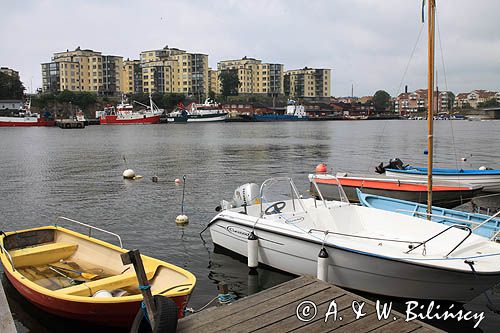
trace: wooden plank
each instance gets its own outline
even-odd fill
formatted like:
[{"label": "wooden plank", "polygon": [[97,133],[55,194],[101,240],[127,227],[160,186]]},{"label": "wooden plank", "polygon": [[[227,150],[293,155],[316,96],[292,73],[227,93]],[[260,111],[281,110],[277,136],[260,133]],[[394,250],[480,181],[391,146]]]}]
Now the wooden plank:
[{"label": "wooden plank", "polygon": [[[378,319],[377,315],[374,308],[371,314],[367,315],[361,319],[356,320],[342,327],[342,331],[347,331],[354,332],[358,331],[367,332],[377,329],[393,321],[393,315],[391,314],[388,319]],[[401,319],[399,319],[401,324],[402,324]]]},{"label": "wooden plank", "polygon": [[212,322],[204,322],[196,326],[190,325],[182,326],[182,329],[191,329],[195,328],[199,331],[203,331],[203,332],[224,330],[234,325],[235,323],[247,320],[253,317],[283,306],[292,302],[296,299],[304,298],[314,294],[325,290],[329,288],[328,284],[318,283],[313,280],[314,282],[303,287],[291,291],[285,290],[285,293],[282,294],[275,297],[266,298],[262,301],[250,307],[246,307],[246,311],[233,312],[231,304],[220,309],[217,313],[213,312],[211,318]]},{"label": "wooden plank", "polygon": [[336,302],[338,311],[341,312],[346,309],[351,307],[352,299],[343,293],[340,297],[335,298],[331,298],[324,302],[320,303],[315,303],[317,306],[317,313],[315,318],[309,322],[301,321],[297,318],[295,310],[289,313],[289,316],[278,321],[271,325],[265,327],[261,327],[253,332],[260,332],[258,333],[270,332],[289,332],[298,330],[298,329],[307,325],[310,325],[318,321],[324,321],[325,315],[329,307],[332,300]]},{"label": "wooden plank", "polygon": [[[254,317],[242,322],[240,322],[233,328],[237,328],[240,332],[248,332],[258,330],[256,329],[267,327],[275,323],[291,316],[295,317],[297,307],[301,302],[306,300],[314,302],[316,304],[322,304],[326,302],[330,303],[330,301],[343,295],[342,290],[334,288],[331,288],[310,296],[311,297],[297,299],[292,302],[281,307],[264,313],[260,316]],[[296,322],[300,322],[297,318]]]},{"label": "wooden plank", "polygon": [[412,322],[406,322],[402,323],[400,322],[405,320],[401,318],[400,318],[396,321],[394,321],[385,325],[374,330],[373,333],[381,333],[385,332],[398,333],[407,333],[412,332],[421,327],[421,326],[416,323]]},{"label": "wooden plank", "polygon": [[4,292],[3,285],[0,281],[0,332],[5,333],[17,333],[16,329],[12,315],[10,311],[9,305],[7,301],[5,293]]},{"label": "wooden plank", "polygon": [[179,332],[184,329],[193,329],[209,322],[218,320],[226,315],[226,312],[220,312],[229,307],[229,312],[234,313],[245,310],[253,306],[258,305],[264,302],[284,294],[314,283],[315,283],[316,279],[310,276],[301,276],[288,282],[274,286],[262,292],[257,293],[236,301],[221,308],[215,308],[219,310],[215,312],[205,310],[201,312],[191,315],[179,321],[178,330]]}]

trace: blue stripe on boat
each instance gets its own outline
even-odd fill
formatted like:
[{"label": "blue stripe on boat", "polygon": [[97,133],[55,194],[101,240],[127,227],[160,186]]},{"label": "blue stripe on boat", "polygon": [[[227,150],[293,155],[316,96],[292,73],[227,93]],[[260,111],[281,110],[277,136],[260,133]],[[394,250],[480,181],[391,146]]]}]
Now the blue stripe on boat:
[{"label": "blue stripe on boat", "polygon": [[[467,170],[459,169],[434,168],[432,169],[433,175],[500,175],[500,170],[481,170],[465,169]],[[402,170],[400,169],[385,169],[392,172],[410,174],[427,174],[427,168],[421,167],[415,167],[409,166]]]}]

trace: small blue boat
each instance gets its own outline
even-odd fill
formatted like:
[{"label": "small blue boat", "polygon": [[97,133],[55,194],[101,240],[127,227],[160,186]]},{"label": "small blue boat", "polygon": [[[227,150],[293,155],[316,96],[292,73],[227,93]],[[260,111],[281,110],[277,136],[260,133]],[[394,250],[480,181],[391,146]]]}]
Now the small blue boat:
[{"label": "small blue boat", "polygon": [[[465,212],[433,206],[431,218],[432,221],[449,225],[455,224],[464,225],[470,227],[474,233],[492,239],[498,237],[500,232],[500,218],[493,217],[482,214]],[[380,196],[362,193],[358,188],[357,193],[361,205],[388,211],[392,211],[411,216],[427,218],[427,205],[423,204]],[[499,215],[500,212],[494,215]],[[486,220],[487,222],[483,224]]]}]

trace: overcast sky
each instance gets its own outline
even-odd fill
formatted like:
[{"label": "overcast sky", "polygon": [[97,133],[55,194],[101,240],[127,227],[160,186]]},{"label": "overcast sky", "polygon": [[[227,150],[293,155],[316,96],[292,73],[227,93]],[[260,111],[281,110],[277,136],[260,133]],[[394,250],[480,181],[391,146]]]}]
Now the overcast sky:
[{"label": "overcast sky", "polygon": [[[282,63],[287,70],[307,67],[332,69],[332,96],[350,96],[352,84],[356,96],[370,95],[382,88],[394,96],[408,85],[410,91],[426,87],[426,27],[422,30],[419,42],[402,84],[403,76],[421,28],[421,0],[212,0],[157,1],[149,0],[16,0],[0,0],[2,16],[0,23],[0,65],[18,70],[26,87],[33,81],[33,90],[41,86],[41,63],[50,61],[53,53],[74,49],[78,46],[132,59],[138,59],[140,51],[161,48],[166,45],[209,55],[209,65],[215,69],[218,61],[249,56],[273,63]],[[500,0],[438,0],[438,22],[443,58],[438,40],[436,44],[439,88],[451,90],[456,93],[479,89],[500,90]],[[444,75],[442,57],[446,71]]]}]

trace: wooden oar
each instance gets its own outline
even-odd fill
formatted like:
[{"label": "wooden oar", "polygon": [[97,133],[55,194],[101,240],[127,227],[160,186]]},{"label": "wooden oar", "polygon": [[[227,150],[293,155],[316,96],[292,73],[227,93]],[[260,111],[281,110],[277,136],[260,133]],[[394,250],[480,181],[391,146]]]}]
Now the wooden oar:
[{"label": "wooden oar", "polygon": [[85,281],[77,280],[74,279],[68,276],[51,266],[48,267],[48,268],[53,271],[60,275],[69,280],[71,284],[80,284],[85,283]]},{"label": "wooden oar", "polygon": [[82,277],[88,280],[93,280],[99,277],[98,275],[90,273],[87,273],[75,270],[62,267],[58,266],[50,265],[48,266],[51,267],[55,268],[68,272],[72,272],[78,274]]}]

